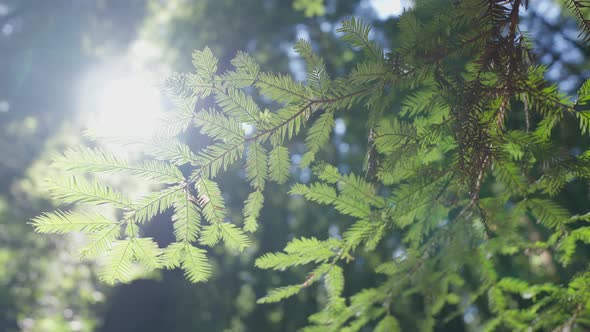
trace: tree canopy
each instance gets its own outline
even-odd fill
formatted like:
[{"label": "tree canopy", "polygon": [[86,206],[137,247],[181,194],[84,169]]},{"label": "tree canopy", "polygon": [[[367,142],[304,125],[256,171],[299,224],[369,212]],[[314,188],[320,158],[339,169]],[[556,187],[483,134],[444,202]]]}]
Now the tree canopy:
[{"label": "tree canopy", "polygon": [[[255,310],[246,303],[256,296],[260,307],[283,301],[307,316],[307,326],[298,318],[287,325],[259,324],[268,328],[305,331],[522,330],[585,331],[590,323],[590,274],[587,263],[590,232],[587,204],[590,155],[588,149],[590,84],[587,80],[573,94],[547,79],[547,69],[538,58],[537,42],[522,26],[530,7],[528,1],[467,0],[459,1],[419,1],[395,21],[390,45],[362,18],[350,17],[337,24],[338,52],[352,54],[335,60],[324,55],[322,44],[312,37],[297,40],[292,49],[306,75],[266,69],[265,57],[247,50],[217,58],[214,45],[192,52],[192,70],[171,75],[162,86],[171,104],[155,137],[143,140],[98,136],[88,131],[89,145],[70,148],[55,157],[52,165],[57,171],[46,184],[48,193],[67,207],[37,215],[30,223],[38,233],[86,233],[87,243],[81,255],[98,260],[100,281],[115,285],[153,276],[160,270],[180,269],[188,282],[206,283],[236,268],[278,271],[268,278],[257,276],[257,290],[250,289],[247,275],[239,286],[240,320]],[[149,193],[134,198],[108,179],[117,173],[151,184]],[[580,43],[589,40],[588,2],[568,0],[563,3],[579,21]],[[104,146],[104,142],[138,146],[145,158],[137,162]],[[323,1],[297,1],[292,5],[309,16],[325,14]],[[287,220],[286,213],[308,222],[287,234],[278,219]],[[338,154],[351,148],[341,141],[347,137],[357,142],[358,155],[343,161]],[[166,223],[172,235],[166,240],[150,232],[151,223]],[[281,228],[281,246],[258,247]],[[274,323],[297,313],[282,311]],[[239,319],[229,330],[247,329]],[[297,303],[313,303],[314,313]]]}]

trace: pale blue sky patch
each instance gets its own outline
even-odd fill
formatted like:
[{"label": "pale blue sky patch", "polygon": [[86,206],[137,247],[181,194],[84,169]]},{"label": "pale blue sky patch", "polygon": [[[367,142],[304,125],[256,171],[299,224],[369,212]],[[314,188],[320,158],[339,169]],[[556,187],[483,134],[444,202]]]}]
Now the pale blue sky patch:
[{"label": "pale blue sky patch", "polygon": [[404,10],[404,8],[409,9],[412,5],[412,1],[408,0],[369,0],[369,3],[376,13],[378,18],[381,20],[384,20],[389,18],[398,16],[402,14]]}]

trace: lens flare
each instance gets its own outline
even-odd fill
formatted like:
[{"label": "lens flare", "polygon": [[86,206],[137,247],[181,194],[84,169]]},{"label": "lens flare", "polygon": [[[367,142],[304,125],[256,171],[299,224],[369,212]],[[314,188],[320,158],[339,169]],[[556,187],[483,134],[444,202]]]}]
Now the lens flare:
[{"label": "lens flare", "polygon": [[87,126],[90,132],[102,137],[118,137],[136,139],[146,139],[155,135],[158,125],[159,119],[162,113],[162,104],[160,92],[150,81],[148,75],[137,73],[126,73],[122,74],[111,70],[101,70],[89,75],[87,84],[84,84],[84,88],[81,94],[81,106],[83,111],[87,111],[89,115],[87,122]]}]

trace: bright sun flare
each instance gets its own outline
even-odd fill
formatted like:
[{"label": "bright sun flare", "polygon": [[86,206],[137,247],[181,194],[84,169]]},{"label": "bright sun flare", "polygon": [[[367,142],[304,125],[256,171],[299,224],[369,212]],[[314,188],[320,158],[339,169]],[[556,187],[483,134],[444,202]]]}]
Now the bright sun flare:
[{"label": "bright sun flare", "polygon": [[409,7],[410,1],[406,0],[369,0],[370,4],[376,12],[379,19],[383,19],[384,20],[390,17],[400,16],[403,12],[404,8]]},{"label": "bright sun flare", "polygon": [[88,82],[84,86],[81,98],[82,109],[89,111],[90,115],[87,124],[88,129],[93,133],[102,137],[120,137],[136,139],[143,139],[151,137],[155,134],[162,111],[161,98],[160,93],[156,87],[150,83],[148,76],[140,73],[128,73],[109,70],[101,70],[88,76]]}]

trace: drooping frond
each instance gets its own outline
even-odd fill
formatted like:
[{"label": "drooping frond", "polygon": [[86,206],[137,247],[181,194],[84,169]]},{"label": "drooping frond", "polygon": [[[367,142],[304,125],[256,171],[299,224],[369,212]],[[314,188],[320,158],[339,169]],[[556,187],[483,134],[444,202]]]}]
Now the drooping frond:
[{"label": "drooping frond", "polygon": [[70,149],[64,152],[63,156],[56,158],[54,166],[67,171],[82,173],[102,173],[111,174],[119,172],[126,172],[144,179],[161,183],[176,183],[184,179],[182,173],[175,167],[167,163],[154,161],[147,161],[138,165],[131,165],[122,159],[114,155],[100,149],[82,148]]},{"label": "drooping frond", "polygon": [[184,270],[186,278],[191,282],[196,283],[205,281],[210,277],[212,268],[207,259],[205,250],[193,246],[186,242],[174,242],[167,246],[163,251],[162,258],[167,269],[181,268]]},{"label": "drooping frond", "polygon": [[371,26],[358,19],[353,18],[342,22],[342,27],[336,31],[343,33],[342,39],[353,46],[363,50],[368,57],[374,60],[382,60],[383,56],[383,52],[376,42],[370,39]]},{"label": "drooping frond", "polygon": [[264,196],[260,190],[256,190],[249,195],[245,203],[243,211],[244,219],[244,231],[251,232],[255,232],[258,227],[258,220],[263,204],[264,200]]},{"label": "drooping frond", "polygon": [[578,242],[586,244],[590,244],[590,227],[582,227],[573,231],[564,238],[559,244],[558,248],[561,254],[560,260],[565,266],[569,265],[572,261],[577,248]]},{"label": "drooping frond", "polygon": [[211,273],[211,267],[207,259],[205,251],[199,248],[185,244],[184,247],[183,257],[181,260],[181,265],[184,271],[186,276],[189,281],[194,283],[206,281],[210,277]]},{"label": "drooping frond", "polygon": [[119,238],[121,231],[120,225],[116,224],[95,233],[92,233],[87,236],[88,244],[82,249],[81,256],[84,257],[98,257],[103,256],[111,249],[113,244],[115,240]]},{"label": "drooping frond", "polygon": [[57,210],[53,212],[48,212],[36,217],[32,220],[32,224],[35,231],[42,233],[53,233],[62,234],[72,232],[100,232],[118,225],[118,223],[112,221],[100,214],[95,212],[86,212],[64,211]]},{"label": "drooping frond", "polygon": [[307,66],[306,75],[307,82],[312,91],[322,98],[326,97],[330,89],[331,81],[326,69],[323,59],[313,52],[311,44],[307,41],[301,39],[296,42],[294,47],[295,51],[305,60]]},{"label": "drooping frond", "polygon": [[201,132],[209,137],[227,142],[239,142],[244,140],[244,130],[238,121],[234,118],[229,118],[218,112],[212,109],[208,110],[202,110],[195,115],[195,124],[199,127],[201,127]]},{"label": "drooping frond", "polygon": [[590,8],[590,1],[584,0],[565,0],[565,4],[574,14],[578,18],[580,22],[580,30],[581,30],[580,34],[586,42],[590,40],[590,20],[584,15],[584,11]]},{"label": "drooping frond", "polygon": [[191,176],[190,180],[193,181],[200,177],[205,177],[214,178],[218,173],[220,171],[226,170],[229,166],[236,162],[241,156],[244,148],[242,142],[238,143],[219,143],[210,145],[199,153],[195,164],[200,168]]},{"label": "drooping frond", "polygon": [[244,88],[253,84],[257,77],[260,70],[260,67],[251,56],[241,51],[240,50],[232,60],[231,59],[231,64],[236,68],[235,71],[229,71],[222,75],[222,80],[227,84],[236,88]]},{"label": "drooping frond", "polygon": [[343,175],[339,172],[337,168],[332,165],[324,163],[321,163],[314,167],[314,172],[321,180],[331,184],[337,184],[340,192],[343,195],[365,201],[372,205],[379,208],[383,208],[385,205],[384,199],[376,194],[376,190],[373,184],[369,183],[364,179],[352,173]]},{"label": "drooping frond", "polygon": [[376,332],[400,332],[402,331],[400,325],[398,321],[394,316],[390,315],[386,315],[377,325],[374,330]]},{"label": "drooping frond", "polygon": [[439,94],[437,96],[437,90],[431,86],[428,86],[421,89],[414,91],[403,99],[402,110],[402,114],[406,115],[415,116],[422,115],[432,111],[436,110],[436,107],[440,107],[444,105],[443,104]]},{"label": "drooping frond", "polygon": [[277,146],[270,151],[269,156],[269,179],[278,183],[282,184],[286,182],[289,176],[291,163],[290,164],[289,152],[287,148],[282,146]]},{"label": "drooping frond", "polygon": [[181,267],[182,261],[184,257],[184,251],[187,246],[187,242],[171,242],[167,247],[162,250],[162,262],[163,266],[167,269],[173,269]]},{"label": "drooping frond", "polygon": [[397,120],[391,120],[380,123],[376,130],[375,143],[379,152],[386,154],[400,149],[400,148],[412,143],[416,143],[418,139],[416,135],[415,130],[411,125]]},{"label": "drooping frond", "polygon": [[95,180],[89,180],[80,176],[73,176],[69,177],[56,177],[52,178],[47,181],[47,188],[51,196],[65,203],[87,203],[99,205],[104,204],[109,204],[121,209],[131,209],[131,203],[129,199],[124,197],[122,193],[116,191],[109,186]]},{"label": "drooping frond", "polygon": [[143,274],[158,268],[162,267],[161,255],[162,253],[156,242],[150,238],[136,238],[132,237],[124,240],[119,240],[115,241],[108,253],[105,261],[100,268],[99,274],[99,278],[103,281],[109,284],[114,284],[118,282],[129,282],[139,274]]},{"label": "drooping frond", "polygon": [[333,240],[321,241],[315,238],[302,238],[295,239],[288,243],[285,249],[285,253],[268,253],[264,255],[256,260],[256,266],[263,269],[273,269],[278,270],[290,267],[311,263],[320,263],[325,262],[337,255],[337,250],[340,245],[339,241]]},{"label": "drooping frond", "polygon": [[551,228],[558,228],[565,224],[569,223],[571,219],[571,216],[568,211],[553,201],[544,199],[537,198],[533,198],[525,201],[524,203],[526,206],[537,219],[539,223]]},{"label": "drooping frond", "polygon": [[197,200],[200,207],[205,218],[209,223],[218,225],[224,222],[226,213],[225,208],[225,203],[218,186],[215,182],[201,177],[197,182],[195,187],[198,194]]},{"label": "drooping frond", "polygon": [[260,93],[271,99],[283,104],[287,105],[310,101],[310,97],[306,88],[303,84],[295,81],[292,77],[287,75],[262,72],[259,76],[254,85],[259,89]]},{"label": "drooping frond", "polygon": [[367,250],[373,250],[384,236],[387,225],[376,220],[372,221],[368,220],[359,220],[352,225],[344,232],[343,237],[344,240],[351,249],[354,249],[358,246],[364,243]]},{"label": "drooping frond", "polygon": [[178,166],[195,163],[196,155],[191,150],[189,146],[175,139],[167,139],[155,138],[143,143],[146,147],[145,152],[156,159],[163,161],[168,161]]},{"label": "drooping frond", "polygon": [[315,158],[315,154],[328,143],[334,124],[334,117],[332,112],[326,112],[321,114],[308,131],[305,141],[306,147],[308,150],[303,156],[300,165],[302,167],[307,167]]},{"label": "drooping frond", "polygon": [[202,229],[201,233],[200,234],[199,243],[203,245],[211,247],[215,246],[220,242],[221,238],[221,234],[220,229],[217,224],[212,224],[208,225],[205,225]]},{"label": "drooping frond", "polygon": [[193,64],[196,69],[197,75],[203,78],[212,79],[217,71],[217,60],[210,49],[206,46],[203,51],[194,51],[192,55],[193,60]]},{"label": "drooping frond", "polygon": [[242,251],[249,246],[251,242],[246,234],[237,226],[231,223],[221,223],[217,225],[220,231],[220,236],[224,242],[227,247],[233,250]]},{"label": "drooping frond", "polygon": [[172,184],[184,181],[184,177],[178,168],[168,163],[153,161],[147,161],[133,167],[129,171],[130,173],[139,177],[145,179],[157,182],[157,183]]},{"label": "drooping frond", "polygon": [[215,101],[222,109],[224,113],[237,121],[252,124],[262,128],[264,124],[261,117],[261,112],[259,106],[254,101],[251,96],[247,95],[242,91],[234,88],[228,87],[226,91],[220,90],[215,90]]},{"label": "drooping frond", "polygon": [[184,241],[189,243],[196,241],[201,225],[201,215],[195,200],[188,189],[184,189],[177,194],[173,203],[174,211],[172,218],[174,233],[176,240],[180,242]]},{"label": "drooping frond", "polygon": [[248,146],[248,150],[246,162],[246,175],[252,186],[257,189],[263,190],[268,176],[268,156],[267,152],[261,144],[254,142]]},{"label": "drooping frond", "polygon": [[191,96],[195,96],[201,98],[206,98],[211,94],[215,87],[212,81],[213,79],[212,77],[202,76],[203,75],[189,73],[185,75],[186,86],[189,91]]},{"label": "drooping frond", "polygon": [[337,194],[336,190],[332,187],[326,184],[320,183],[315,183],[309,186],[301,184],[295,184],[291,189],[290,194],[301,195],[310,200],[318,203],[325,204],[330,204],[336,200]]},{"label": "drooping frond", "polygon": [[99,273],[99,278],[103,281],[109,284],[114,284],[117,282],[125,282],[129,281],[135,271],[133,264],[133,259],[134,255],[132,239],[127,239],[123,240],[116,240],[107,255],[106,260]]},{"label": "drooping frond", "polygon": [[[579,121],[581,131],[586,134],[590,133],[590,79],[585,81],[578,91],[578,95],[574,107],[575,112],[576,110],[576,115]],[[589,25],[589,29],[588,32],[590,32],[590,21],[588,21]]]},{"label": "drooping frond", "polygon": [[290,193],[293,194],[303,195],[308,200],[327,205],[334,205],[334,208],[343,214],[359,218],[368,218],[371,212],[369,204],[366,202],[357,200],[353,197],[342,195],[338,195],[335,189],[332,187],[323,183],[314,183],[309,186],[298,184],[292,187]]},{"label": "drooping frond", "polygon": [[303,106],[293,106],[282,108],[277,112],[271,120],[272,130],[267,130],[266,132],[272,135],[271,138],[274,146],[282,144],[285,139],[290,139],[299,133],[303,124],[309,117],[313,110],[313,104],[309,103]]},{"label": "drooping frond", "polygon": [[135,260],[145,268],[150,271],[162,267],[161,256],[162,252],[157,243],[151,238],[132,238],[132,247]]},{"label": "drooping frond", "polygon": [[504,163],[500,163],[494,164],[493,168],[494,174],[498,180],[502,183],[506,185],[506,189],[515,193],[522,193],[526,192],[527,188],[527,183],[526,179],[522,176],[522,172],[520,168],[514,163],[502,162]]},{"label": "drooping frond", "polygon": [[325,285],[330,301],[334,301],[335,299],[340,298],[344,289],[345,280],[342,268],[336,265],[331,267],[329,271],[325,275]]},{"label": "drooping frond", "polygon": [[289,286],[286,286],[274,289],[269,291],[267,295],[257,300],[257,303],[261,304],[266,303],[274,303],[295,295],[301,290],[302,286],[300,285],[293,285]]},{"label": "drooping frond", "polygon": [[358,85],[362,85],[366,84],[375,83],[381,80],[385,77],[385,69],[384,64],[380,61],[368,61],[357,64],[350,74],[349,79],[350,83]]},{"label": "drooping frond", "polygon": [[62,156],[58,156],[54,161],[54,166],[67,171],[74,171],[92,173],[113,173],[128,169],[130,166],[123,159],[99,149],[83,148],[66,150]]},{"label": "drooping frond", "polygon": [[172,206],[182,189],[181,187],[175,186],[176,187],[171,187],[155,192],[149,194],[139,199],[137,202],[133,203],[133,208],[125,214],[125,218],[129,220],[131,219],[139,223],[142,223],[148,221]]}]

